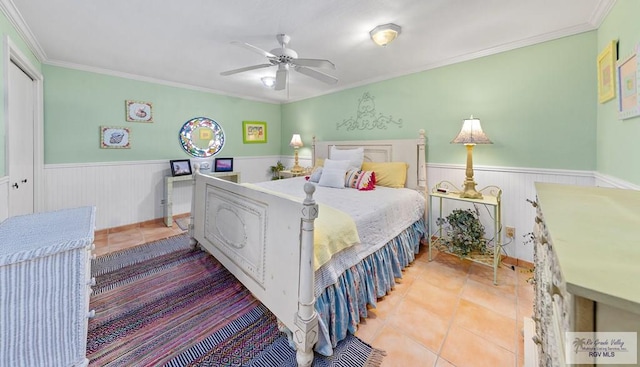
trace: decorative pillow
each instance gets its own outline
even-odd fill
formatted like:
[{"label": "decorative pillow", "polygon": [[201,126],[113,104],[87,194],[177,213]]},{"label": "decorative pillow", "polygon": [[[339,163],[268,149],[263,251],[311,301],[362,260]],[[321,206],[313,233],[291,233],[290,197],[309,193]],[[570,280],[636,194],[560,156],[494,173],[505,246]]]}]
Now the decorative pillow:
[{"label": "decorative pillow", "polygon": [[375,188],[376,179],[375,172],[371,171],[355,170],[351,170],[346,173],[345,180],[345,186],[363,191],[374,190]]},{"label": "decorative pillow", "polygon": [[361,169],[368,171],[375,171],[376,185],[397,188],[401,188],[405,187],[407,175],[408,164],[404,162],[364,162]]},{"label": "decorative pillow", "polygon": [[330,151],[330,159],[335,160],[346,160],[350,161],[350,169],[356,170],[360,170],[364,159],[364,148],[362,147],[357,148],[353,149],[338,149],[334,146],[331,146]]},{"label": "decorative pillow", "polygon": [[323,167],[316,167],[311,174],[309,178],[310,183],[311,182],[318,183],[321,177],[323,169]]},{"label": "decorative pillow", "polygon": [[345,178],[346,170],[337,168],[327,168],[326,165],[323,169],[321,176],[318,183],[319,186],[323,186],[343,189],[345,186]]}]

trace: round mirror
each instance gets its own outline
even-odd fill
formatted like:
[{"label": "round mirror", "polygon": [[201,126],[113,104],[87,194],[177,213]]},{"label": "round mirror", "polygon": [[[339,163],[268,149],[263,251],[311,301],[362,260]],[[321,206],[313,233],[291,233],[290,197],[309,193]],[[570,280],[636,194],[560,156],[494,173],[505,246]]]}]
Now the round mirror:
[{"label": "round mirror", "polygon": [[213,156],[223,149],[225,142],[225,136],[222,127],[214,120],[204,117],[198,117],[187,121],[182,127],[179,134],[179,138],[182,148],[189,154],[195,157],[201,157],[203,158]]}]

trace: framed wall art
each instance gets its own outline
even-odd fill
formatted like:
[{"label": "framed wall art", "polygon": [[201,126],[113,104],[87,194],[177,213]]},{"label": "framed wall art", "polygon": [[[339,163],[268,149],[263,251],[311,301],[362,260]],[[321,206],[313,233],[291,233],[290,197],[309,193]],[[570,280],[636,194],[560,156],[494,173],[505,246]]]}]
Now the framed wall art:
[{"label": "framed wall art", "polygon": [[133,122],[153,122],[152,111],[152,103],[148,102],[143,102],[127,100],[125,102],[126,117],[126,121]]},{"label": "framed wall art", "polygon": [[126,127],[116,127],[100,126],[100,148],[114,148],[127,149],[131,147],[130,137],[130,129]]},{"label": "framed wall art", "polygon": [[214,156],[220,152],[224,146],[225,142],[225,134],[221,126],[215,120],[204,117],[197,117],[191,119],[184,123],[179,132],[179,140],[182,147],[187,153],[194,157],[205,158]]},{"label": "framed wall art", "polygon": [[619,119],[628,119],[640,115],[640,86],[638,82],[639,71],[638,48],[640,46],[636,46],[636,50],[634,50],[633,54],[617,62],[617,72],[618,76],[617,80],[618,84],[618,109]]},{"label": "framed wall art", "polygon": [[172,176],[179,176],[190,175],[192,174],[192,170],[191,166],[190,161],[189,159],[183,159],[181,160],[170,160],[170,165]]},{"label": "framed wall art", "polygon": [[598,75],[597,73],[598,81],[598,97],[599,103],[603,103],[615,98],[616,92],[615,74],[617,54],[616,49],[617,42],[615,40],[608,43],[607,45],[598,56],[597,61]]},{"label": "framed wall art", "polygon": [[214,171],[217,172],[232,172],[233,170],[233,158],[216,158],[215,160],[214,167]]},{"label": "framed wall art", "polygon": [[267,123],[258,121],[243,121],[242,127],[243,129],[243,144],[256,143],[267,143]]}]

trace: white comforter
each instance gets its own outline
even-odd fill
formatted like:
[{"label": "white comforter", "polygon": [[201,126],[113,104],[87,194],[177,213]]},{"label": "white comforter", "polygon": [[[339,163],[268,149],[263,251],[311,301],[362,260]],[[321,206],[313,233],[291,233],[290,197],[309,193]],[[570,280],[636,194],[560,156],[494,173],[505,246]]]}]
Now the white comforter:
[{"label": "white comforter", "polygon": [[[313,196],[316,202],[331,206],[349,214],[355,221],[361,243],[349,248],[334,256],[332,260],[316,271],[316,296],[327,286],[334,283],[340,274],[366,257],[379,249],[416,221],[423,218],[425,209],[425,200],[421,193],[415,190],[391,188],[376,186],[375,190],[367,191],[360,191],[349,188],[340,189],[324,187],[316,185],[316,191]],[[305,197],[303,186],[307,181],[302,177],[264,182],[256,184],[266,189],[276,191],[302,199]]]}]

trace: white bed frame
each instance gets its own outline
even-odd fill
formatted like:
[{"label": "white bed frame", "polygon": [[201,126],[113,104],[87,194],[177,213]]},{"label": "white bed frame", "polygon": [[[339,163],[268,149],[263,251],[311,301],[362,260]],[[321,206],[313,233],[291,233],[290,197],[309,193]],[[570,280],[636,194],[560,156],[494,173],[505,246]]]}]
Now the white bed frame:
[{"label": "white bed frame", "polygon": [[[214,256],[266,306],[292,333],[297,349],[296,359],[299,366],[310,366],[314,357],[313,348],[318,339],[318,323],[315,308],[313,254],[313,240],[314,222],[318,214],[318,206],[312,197],[316,187],[310,183],[305,184],[306,197],[302,203],[217,178],[200,174],[196,166],[194,194],[192,202],[190,236],[203,248]],[[403,161],[409,163],[407,187],[421,190],[426,194],[425,134],[421,129],[419,139],[411,139],[376,141],[332,141],[314,142],[313,162],[317,158],[327,158],[332,144],[339,149],[347,149],[361,146],[365,148],[365,161],[387,162],[392,161]]]}]

